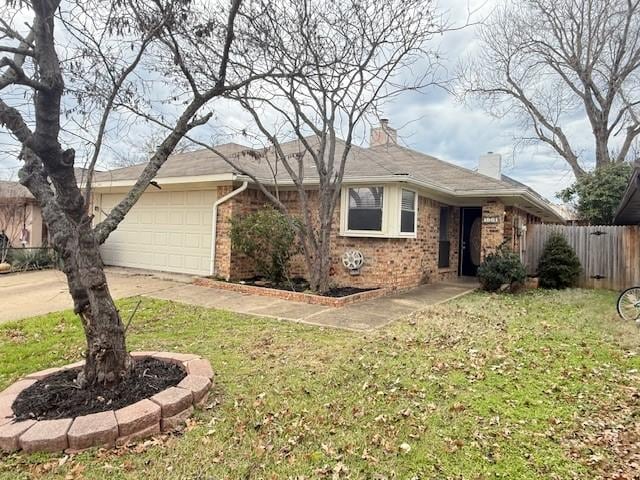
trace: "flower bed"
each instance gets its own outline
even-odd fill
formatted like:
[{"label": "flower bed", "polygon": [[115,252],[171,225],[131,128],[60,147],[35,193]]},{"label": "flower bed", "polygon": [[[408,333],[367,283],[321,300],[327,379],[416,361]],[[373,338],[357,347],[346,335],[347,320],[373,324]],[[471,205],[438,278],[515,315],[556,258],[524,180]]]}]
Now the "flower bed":
[{"label": "flower bed", "polygon": [[127,444],[131,441],[174,430],[182,426],[195,408],[205,402],[212,383],[213,373],[209,362],[195,355],[166,352],[133,352],[132,356],[139,360],[149,358],[179,365],[187,375],[177,384],[127,406],[69,418],[17,420],[12,406],[20,394],[39,381],[72,369],[78,369],[85,365],[83,361],[58,368],[49,369],[26,376],[0,393],[0,450],[7,452],[22,450],[26,452],[53,452],[62,451],[75,452],[96,446],[111,447]]},{"label": "flower bed", "polygon": [[268,297],[277,298],[311,304],[323,305],[333,307],[340,307],[361,301],[382,297],[392,292],[394,290],[385,288],[369,290],[342,297],[329,297],[300,292],[289,291],[285,290],[265,287],[220,281],[207,278],[196,278],[193,283],[197,285],[202,286]]}]

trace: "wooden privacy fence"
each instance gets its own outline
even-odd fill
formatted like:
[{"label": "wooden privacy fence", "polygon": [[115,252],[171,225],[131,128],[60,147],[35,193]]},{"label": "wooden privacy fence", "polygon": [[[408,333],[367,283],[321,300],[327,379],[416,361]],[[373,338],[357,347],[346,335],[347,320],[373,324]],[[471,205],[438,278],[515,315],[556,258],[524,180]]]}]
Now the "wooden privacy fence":
[{"label": "wooden privacy fence", "polygon": [[528,226],[524,261],[529,274],[535,274],[546,241],[552,233],[559,233],[565,236],[568,242],[574,249],[582,264],[582,272],[579,282],[579,287],[611,289],[620,290],[633,285],[640,285],[640,227],[634,226],[569,226],[538,224]]}]

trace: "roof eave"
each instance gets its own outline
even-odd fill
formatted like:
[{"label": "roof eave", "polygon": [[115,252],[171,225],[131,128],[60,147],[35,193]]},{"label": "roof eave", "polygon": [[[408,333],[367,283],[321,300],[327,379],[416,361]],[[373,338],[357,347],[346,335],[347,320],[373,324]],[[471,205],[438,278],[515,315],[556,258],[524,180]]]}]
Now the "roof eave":
[{"label": "roof eave", "polygon": [[[549,205],[534,194],[527,188],[519,188],[503,189],[499,191],[484,189],[480,189],[460,191],[448,188],[433,182],[428,182],[416,179],[410,175],[391,175],[387,176],[368,176],[346,177],[343,181],[344,184],[405,182],[434,192],[455,198],[490,197],[494,198],[509,197],[521,197],[525,199],[548,214],[549,218],[556,222],[562,223],[566,223],[566,219],[562,217]],[[277,185],[284,186],[293,186],[294,182],[288,179],[283,181],[279,181]],[[311,179],[305,182],[309,185],[316,185],[319,183],[317,179]],[[267,183],[273,183],[273,180],[259,179],[257,180]],[[250,179],[240,174],[239,178]]]},{"label": "roof eave", "polygon": [[628,223],[623,220],[623,215],[624,211],[634,196],[638,194],[638,188],[640,185],[640,168],[636,167],[633,172],[632,176],[614,215],[614,224],[619,224]]},{"label": "roof eave", "polygon": [[[219,182],[232,181],[236,180],[238,176],[233,173],[224,173],[226,174],[203,175],[172,177],[156,177],[152,180],[162,184],[183,184],[209,182]],[[111,180],[94,182],[92,186],[93,190],[121,187],[129,187],[135,185],[138,179]]]}]

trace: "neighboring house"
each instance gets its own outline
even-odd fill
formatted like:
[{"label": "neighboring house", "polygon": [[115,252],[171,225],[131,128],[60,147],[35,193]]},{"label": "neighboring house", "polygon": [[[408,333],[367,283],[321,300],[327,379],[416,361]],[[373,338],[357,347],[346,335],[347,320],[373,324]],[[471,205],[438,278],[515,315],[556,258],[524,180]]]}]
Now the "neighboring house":
[{"label": "neighboring house", "polygon": [[5,181],[0,181],[0,235],[4,235],[11,247],[41,247],[47,238],[47,230],[42,218],[41,211],[35,200],[27,188],[17,182]]},{"label": "neighboring house", "polygon": [[[396,144],[396,131],[385,122],[373,130],[370,148],[353,147],[347,161],[340,203],[336,211],[332,247],[332,280],[339,285],[404,287],[462,276],[474,276],[483,256],[505,242],[517,252],[523,248],[527,225],[540,222],[559,223],[562,219],[549,203],[530,188],[501,175],[501,155],[489,154],[481,157],[477,173]],[[157,185],[149,187],[122,223],[102,247],[105,264],[239,279],[251,277],[255,273],[251,262],[233,249],[230,243],[230,219],[257,209],[267,203],[266,198],[250,180],[208,150],[171,155],[156,177]],[[278,190],[281,199],[293,214],[300,214],[297,194],[282,166],[273,174],[266,160],[273,154],[269,151],[254,151],[242,145],[227,144],[217,147],[221,152],[234,158],[242,168]],[[94,208],[98,222],[115,206],[137,179],[144,164],[101,173],[96,176]],[[348,250],[359,250],[364,256],[364,265],[357,276],[343,266],[341,258]],[[317,179],[313,162],[305,162],[305,176],[312,208],[318,202]],[[303,151],[298,140],[283,145],[288,155]],[[303,262],[294,261],[294,274],[305,275]]]},{"label": "neighboring house", "polygon": [[634,169],[628,185],[623,195],[623,197],[614,215],[614,225],[640,225],[640,162],[635,162]]},{"label": "neighboring house", "polygon": [[579,214],[573,206],[569,204],[552,204],[552,206],[555,210],[564,220],[566,225],[579,225],[585,223],[580,218]]},{"label": "neighboring house", "polygon": [[[13,248],[23,247],[36,248],[46,246],[48,242],[48,231],[42,216],[42,212],[35,199],[28,189],[18,182],[10,181],[0,181],[0,235],[4,234]],[[88,171],[83,168],[75,168],[76,179],[81,186],[84,182]]]}]

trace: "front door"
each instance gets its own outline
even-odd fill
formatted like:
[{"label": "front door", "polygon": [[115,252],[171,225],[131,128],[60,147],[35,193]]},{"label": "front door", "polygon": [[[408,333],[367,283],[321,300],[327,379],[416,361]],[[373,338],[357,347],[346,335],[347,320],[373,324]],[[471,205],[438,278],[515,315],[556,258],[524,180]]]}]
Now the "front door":
[{"label": "front door", "polygon": [[461,229],[460,256],[460,276],[476,276],[478,267],[481,261],[481,238],[482,216],[482,208],[478,207],[465,207],[461,209]]}]

